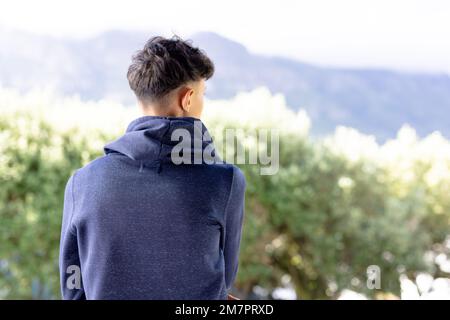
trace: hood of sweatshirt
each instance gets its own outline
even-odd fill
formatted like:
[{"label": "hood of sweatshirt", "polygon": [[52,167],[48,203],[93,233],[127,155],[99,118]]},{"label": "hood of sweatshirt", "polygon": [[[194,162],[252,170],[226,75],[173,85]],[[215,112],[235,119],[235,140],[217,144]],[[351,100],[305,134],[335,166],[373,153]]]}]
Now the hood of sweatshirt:
[{"label": "hood of sweatshirt", "polygon": [[214,161],[220,160],[215,150],[212,139],[206,127],[201,120],[191,117],[174,117],[152,116],[143,116],[132,121],[128,126],[124,135],[104,147],[105,154],[117,153],[123,155],[132,160],[137,161],[140,165],[140,171],[145,166],[156,166],[160,172],[163,163],[173,163],[172,156],[172,150],[176,154],[182,156],[185,151],[190,152],[191,163],[210,163]]}]

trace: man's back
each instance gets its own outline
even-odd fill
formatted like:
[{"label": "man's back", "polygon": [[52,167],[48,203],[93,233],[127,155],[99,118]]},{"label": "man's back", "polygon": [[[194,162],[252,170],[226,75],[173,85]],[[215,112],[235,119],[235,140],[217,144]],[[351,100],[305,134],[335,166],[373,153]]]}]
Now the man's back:
[{"label": "man's back", "polygon": [[[243,218],[245,178],[238,168],[228,164],[174,164],[171,157],[177,141],[172,141],[172,133],[177,129],[183,129],[194,134],[194,118],[179,118],[147,116],[139,118],[131,123],[125,135],[105,147],[106,155],[92,162],[75,173],[69,181],[66,189],[60,259],[62,291],[64,298],[111,299],[225,299],[236,275]],[[80,289],[74,288],[71,270],[74,265],[80,267],[82,281]],[[192,148],[194,152],[203,151],[211,144],[202,142],[199,150]]]}]

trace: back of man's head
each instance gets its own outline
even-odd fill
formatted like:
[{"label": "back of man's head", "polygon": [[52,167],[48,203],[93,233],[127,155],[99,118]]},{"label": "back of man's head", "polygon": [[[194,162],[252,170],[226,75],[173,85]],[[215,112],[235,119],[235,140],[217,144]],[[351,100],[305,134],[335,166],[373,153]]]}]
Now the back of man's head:
[{"label": "back of man's head", "polygon": [[143,49],[136,52],[132,59],[132,63],[129,67],[127,75],[130,87],[142,104],[161,103],[170,92],[188,83],[200,81],[209,79],[214,74],[214,64],[201,50],[195,47],[190,42],[182,40],[178,35],[169,39],[159,36],[150,39],[145,45]]}]

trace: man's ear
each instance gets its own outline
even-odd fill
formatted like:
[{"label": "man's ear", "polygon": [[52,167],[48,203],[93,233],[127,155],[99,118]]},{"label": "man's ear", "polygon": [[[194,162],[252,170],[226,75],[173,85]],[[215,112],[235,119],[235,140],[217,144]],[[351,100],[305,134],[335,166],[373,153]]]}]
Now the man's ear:
[{"label": "man's ear", "polygon": [[194,92],[195,91],[191,88],[189,87],[185,87],[180,90],[180,99],[181,97],[180,103],[182,108],[185,112],[189,112],[192,104],[191,98]]}]

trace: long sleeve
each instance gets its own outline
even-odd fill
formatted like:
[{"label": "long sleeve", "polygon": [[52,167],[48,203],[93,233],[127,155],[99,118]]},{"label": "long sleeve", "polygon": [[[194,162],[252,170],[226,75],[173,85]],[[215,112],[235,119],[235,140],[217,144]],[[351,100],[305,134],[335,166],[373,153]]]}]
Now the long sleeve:
[{"label": "long sleeve", "polygon": [[224,248],[225,270],[225,278],[227,290],[230,290],[233,284],[237,274],[239,261],[239,255],[240,243],[242,232],[244,214],[245,200],[245,192],[246,184],[244,175],[236,166],[234,170],[232,183],[229,197],[225,212],[225,239]]},{"label": "long sleeve", "polygon": [[62,298],[65,300],[85,300],[85,295],[82,282],[80,261],[78,251],[77,236],[72,224],[72,218],[74,210],[74,183],[75,175],[70,177],[70,178],[66,186],[64,198],[64,204],[61,235],[60,244],[59,268],[60,270],[60,279]]}]

